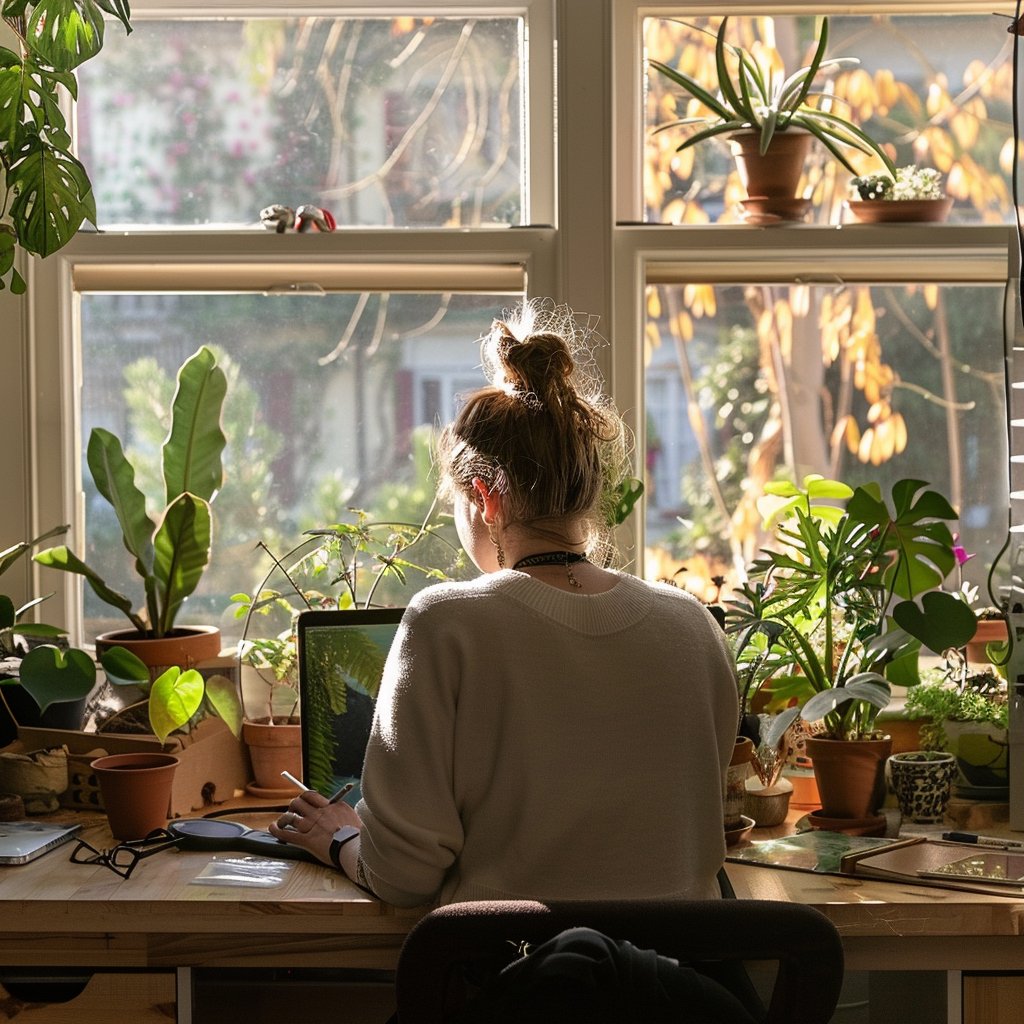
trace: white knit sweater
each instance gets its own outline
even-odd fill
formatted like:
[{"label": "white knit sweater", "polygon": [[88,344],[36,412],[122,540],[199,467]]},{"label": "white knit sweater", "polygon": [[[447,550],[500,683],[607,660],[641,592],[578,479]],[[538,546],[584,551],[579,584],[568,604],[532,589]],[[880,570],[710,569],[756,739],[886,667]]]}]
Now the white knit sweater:
[{"label": "white knit sweater", "polygon": [[410,603],[388,658],[363,773],[361,860],[375,894],[398,906],[480,899],[712,898],[719,896],[716,874],[724,859],[722,780],[735,741],[738,699],[732,664],[721,630],[699,602],[669,585],[646,583],[624,573],[608,593],[581,596],[560,590],[509,569],[466,583],[439,584],[417,594]]}]

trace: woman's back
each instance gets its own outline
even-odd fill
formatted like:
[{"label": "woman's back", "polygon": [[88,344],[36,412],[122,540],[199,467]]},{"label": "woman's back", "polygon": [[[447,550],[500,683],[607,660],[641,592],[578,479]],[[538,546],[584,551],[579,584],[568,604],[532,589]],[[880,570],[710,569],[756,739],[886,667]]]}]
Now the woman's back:
[{"label": "woman's back", "polygon": [[442,901],[510,897],[556,899],[660,896],[715,897],[715,876],[724,856],[721,779],[735,736],[737,696],[728,654],[716,624],[697,602],[673,589],[617,574],[614,589],[592,596],[563,592],[520,573],[504,572],[467,584],[434,587],[418,596],[406,616],[385,678],[365,769],[363,860],[372,888],[391,902],[419,902],[439,889]]}]

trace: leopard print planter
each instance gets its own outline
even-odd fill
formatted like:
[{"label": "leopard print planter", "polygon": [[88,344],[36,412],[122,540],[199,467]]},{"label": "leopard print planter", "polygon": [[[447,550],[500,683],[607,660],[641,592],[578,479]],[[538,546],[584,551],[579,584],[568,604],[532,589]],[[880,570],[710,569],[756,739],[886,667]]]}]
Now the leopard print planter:
[{"label": "leopard print planter", "polygon": [[905,819],[920,823],[935,823],[943,821],[946,805],[950,797],[952,782],[958,773],[955,755],[938,751],[912,751],[892,755],[888,760],[888,774],[901,811]]}]

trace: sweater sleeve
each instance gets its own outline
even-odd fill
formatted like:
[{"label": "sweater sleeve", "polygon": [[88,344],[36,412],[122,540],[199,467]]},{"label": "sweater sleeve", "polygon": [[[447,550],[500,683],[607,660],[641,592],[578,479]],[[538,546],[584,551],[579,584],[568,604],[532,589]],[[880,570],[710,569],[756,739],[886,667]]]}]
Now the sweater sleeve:
[{"label": "sweater sleeve", "polygon": [[462,850],[464,834],[453,794],[453,748],[459,673],[455,642],[446,642],[424,626],[425,614],[414,598],[402,621],[386,662],[364,765],[361,801],[356,808],[363,822],[361,853],[366,877],[376,896],[401,908],[417,906],[435,899],[447,872]]}]

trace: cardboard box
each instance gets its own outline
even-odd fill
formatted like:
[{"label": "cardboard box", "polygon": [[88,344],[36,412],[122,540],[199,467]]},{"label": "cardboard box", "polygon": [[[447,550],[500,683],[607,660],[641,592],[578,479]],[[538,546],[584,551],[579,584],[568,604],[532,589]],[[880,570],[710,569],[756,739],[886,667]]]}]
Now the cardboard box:
[{"label": "cardboard box", "polygon": [[235,738],[221,719],[212,717],[200,721],[189,734],[172,734],[164,744],[153,734],[131,735],[19,727],[17,740],[6,749],[28,752],[49,747],[66,747],[69,754],[69,787],[61,797],[62,806],[77,808],[101,809],[97,782],[88,770],[91,760],[103,753],[164,752],[177,756],[180,762],[175,774],[170,803],[170,816],[188,816],[193,812],[230,799],[252,779],[248,754],[242,741]]}]

